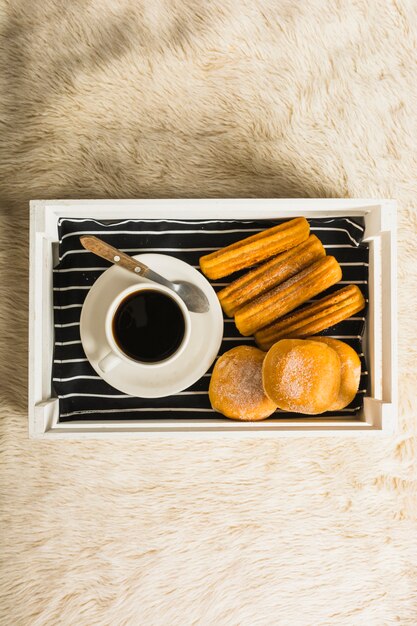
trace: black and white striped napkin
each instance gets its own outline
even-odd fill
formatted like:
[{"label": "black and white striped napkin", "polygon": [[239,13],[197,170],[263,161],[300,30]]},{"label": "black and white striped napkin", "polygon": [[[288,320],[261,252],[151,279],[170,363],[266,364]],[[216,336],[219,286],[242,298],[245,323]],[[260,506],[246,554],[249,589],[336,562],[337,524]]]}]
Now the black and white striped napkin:
[{"label": "black and white striped napkin", "polygon": [[[59,399],[60,421],[87,419],[134,419],[156,416],[160,419],[212,418],[219,416],[211,409],[207,393],[211,370],[190,388],[173,396],[157,399],[144,399],[125,395],[109,385],[97,375],[86,358],[80,339],[79,325],[81,309],[88,291],[97,279],[110,265],[82,247],[78,237],[83,234],[94,234],[116,247],[132,255],[148,252],[168,254],[183,260],[198,268],[199,257],[286,220],[137,220],[99,221],[92,219],[61,218],[58,223],[59,241],[59,262],[53,272],[53,288],[55,344],[53,368],[53,386]],[[348,218],[326,219],[309,219],[312,232],[320,238],[328,254],[336,257],[342,267],[343,273],[342,281],[316,298],[321,298],[347,284],[356,283],[368,299],[368,246],[361,243],[364,230],[361,218]],[[362,370],[360,389],[354,401],[342,412],[353,415],[361,408],[368,381],[368,376],[361,346],[366,314],[362,311],[357,315],[322,333],[347,341],[361,356]],[[239,344],[254,345],[254,339],[241,337],[232,320],[225,318],[225,332],[219,355]],[[242,273],[211,283],[217,291]],[[283,417],[291,414],[277,413]]]}]

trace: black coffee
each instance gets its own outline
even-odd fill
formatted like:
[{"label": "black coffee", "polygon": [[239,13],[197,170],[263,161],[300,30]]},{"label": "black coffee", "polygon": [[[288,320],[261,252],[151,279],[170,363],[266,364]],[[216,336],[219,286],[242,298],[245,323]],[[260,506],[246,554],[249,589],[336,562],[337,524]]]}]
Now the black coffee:
[{"label": "black coffee", "polygon": [[121,302],[113,318],[113,335],[119,348],[127,355],[133,359],[141,362],[154,363],[166,359],[175,353],[180,346],[185,334],[185,321],[182,311],[174,299],[163,293],[150,289],[130,294]]}]

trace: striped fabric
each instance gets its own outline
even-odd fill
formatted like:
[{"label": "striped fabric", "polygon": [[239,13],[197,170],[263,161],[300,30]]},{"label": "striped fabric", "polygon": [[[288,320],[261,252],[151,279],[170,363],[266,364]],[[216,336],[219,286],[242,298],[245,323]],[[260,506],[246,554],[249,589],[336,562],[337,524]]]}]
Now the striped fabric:
[{"label": "striped fabric", "polygon": [[[78,237],[83,234],[94,234],[131,255],[147,252],[156,252],[171,255],[187,262],[197,268],[200,256],[275,225],[284,220],[215,220],[139,220],[99,221],[91,219],[79,219],[61,218],[58,225],[59,237],[59,262],[53,273],[55,342],[53,370],[53,385],[59,400],[61,421],[85,419],[132,419],[155,417],[160,419],[214,418],[219,416],[211,409],[207,393],[210,377],[210,371],[190,388],[173,396],[157,399],[143,399],[126,395],[113,388],[98,376],[87,360],[80,340],[79,323],[82,305],[89,289],[110,264],[82,248]],[[343,273],[342,282],[317,297],[319,298],[338,289],[343,285],[353,283],[358,285],[367,299],[368,247],[360,243],[363,235],[363,226],[359,218],[310,219],[311,231],[321,239],[329,255],[334,255],[342,266]],[[361,408],[368,381],[365,361],[362,354],[361,339],[364,328],[365,313],[361,312],[356,316],[343,322],[323,333],[346,341],[361,355],[362,371],[360,390],[353,403],[342,412],[348,415],[354,414]],[[219,355],[239,344],[254,345],[254,339],[241,337],[232,320],[226,318],[224,337]],[[211,283],[217,291],[240,274]],[[290,414],[278,412],[278,416],[289,416]]]}]

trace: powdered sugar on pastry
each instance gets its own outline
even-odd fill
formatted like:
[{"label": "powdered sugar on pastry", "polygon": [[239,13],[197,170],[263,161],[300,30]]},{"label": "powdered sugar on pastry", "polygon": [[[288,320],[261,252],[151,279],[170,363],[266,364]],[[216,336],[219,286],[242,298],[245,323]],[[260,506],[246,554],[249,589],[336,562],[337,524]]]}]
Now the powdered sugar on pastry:
[{"label": "powdered sugar on pastry", "polygon": [[293,399],[298,399],[304,394],[309,397],[312,391],[313,381],[312,371],[314,364],[311,358],[302,357],[294,351],[289,353],[290,357],[286,359],[285,367],[283,369],[280,383],[283,390],[286,401],[290,405]]},{"label": "powdered sugar on pastry", "polygon": [[276,404],[267,397],[262,387],[262,365],[265,353],[257,348],[249,346],[238,346],[227,352],[218,359],[214,368],[209,389],[209,396],[213,408],[230,418],[244,420],[260,420],[269,416],[276,410]]},{"label": "powdered sugar on pastry", "polygon": [[326,411],[337,399],[340,386],[340,360],[335,350],[321,343],[298,339],[285,339],[274,344],[268,352],[263,362],[263,384],[266,394],[283,410],[307,414],[317,414]]}]

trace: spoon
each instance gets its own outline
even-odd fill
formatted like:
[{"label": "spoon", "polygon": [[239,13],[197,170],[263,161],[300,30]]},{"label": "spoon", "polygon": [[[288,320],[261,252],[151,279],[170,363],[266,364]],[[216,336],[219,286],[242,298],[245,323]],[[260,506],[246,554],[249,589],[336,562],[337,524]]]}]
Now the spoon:
[{"label": "spoon", "polygon": [[100,257],[151,281],[164,285],[176,293],[185,303],[190,312],[203,313],[209,311],[209,302],[205,294],[198,286],[186,281],[180,281],[172,282],[155,272],[144,264],[100,239],[94,236],[81,236],[80,241],[83,247]]}]

